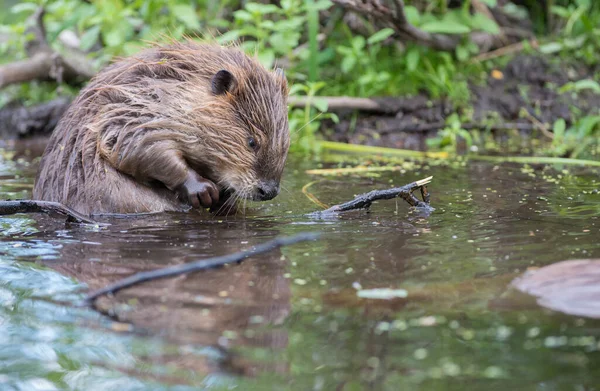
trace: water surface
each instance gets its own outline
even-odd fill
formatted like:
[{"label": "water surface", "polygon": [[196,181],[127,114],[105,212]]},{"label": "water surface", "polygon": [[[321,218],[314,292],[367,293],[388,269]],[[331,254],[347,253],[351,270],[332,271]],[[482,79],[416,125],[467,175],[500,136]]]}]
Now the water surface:
[{"label": "water surface", "polygon": [[[600,257],[599,227],[600,203],[598,172],[579,168],[477,163],[404,163],[398,171],[365,176],[324,177],[305,173],[307,169],[336,166],[291,158],[286,170],[282,194],[271,202],[247,204],[246,215],[215,217],[200,213],[166,213],[131,219],[111,219],[109,228],[70,225],[58,218],[42,215],[0,216],[0,389],[5,390],[352,390],[595,390],[600,372],[600,322],[543,310],[530,298],[508,288],[511,280],[528,269],[568,259]],[[85,292],[139,271],[240,251],[277,236],[307,231],[323,232],[322,241],[295,245],[222,269],[161,280],[122,291],[113,298],[101,298],[95,310],[72,306]],[[312,220],[303,214],[320,209],[303,193],[303,188],[325,204],[335,204],[372,189],[404,184],[433,174],[430,190],[436,211],[428,216],[410,209],[402,200],[376,203],[369,212],[355,212],[336,219]],[[0,198],[29,198],[42,143],[9,145],[0,150]],[[392,300],[368,300],[357,297],[357,290],[379,288],[405,289],[409,296]]]}]

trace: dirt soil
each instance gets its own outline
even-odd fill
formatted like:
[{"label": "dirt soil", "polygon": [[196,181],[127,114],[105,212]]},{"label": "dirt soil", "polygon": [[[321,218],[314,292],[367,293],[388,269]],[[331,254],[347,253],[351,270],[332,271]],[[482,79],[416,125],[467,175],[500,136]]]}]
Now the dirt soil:
[{"label": "dirt soil", "polygon": [[[516,129],[526,136],[536,136],[539,123],[545,123],[550,130],[555,120],[563,117],[569,126],[573,121],[575,115],[599,113],[600,95],[585,91],[580,92],[576,95],[569,93],[559,94],[558,89],[567,82],[593,77],[593,71],[584,67],[569,67],[556,64],[543,57],[528,55],[521,55],[514,58],[501,72],[501,78],[495,78],[490,74],[485,85],[470,85],[473,113],[472,123],[467,125],[467,129],[482,128],[482,123],[494,124],[490,130],[501,131]],[[410,98],[386,99],[385,103],[390,107],[397,105],[401,109],[389,115],[362,115],[353,126],[350,113],[340,113],[340,124],[330,124],[334,131],[326,135],[330,140],[358,144],[422,150],[426,149],[426,140],[435,136],[440,129],[444,127],[446,117],[455,111],[451,103],[444,100],[430,101],[425,94]],[[526,109],[529,115],[522,115],[522,109]]]}]

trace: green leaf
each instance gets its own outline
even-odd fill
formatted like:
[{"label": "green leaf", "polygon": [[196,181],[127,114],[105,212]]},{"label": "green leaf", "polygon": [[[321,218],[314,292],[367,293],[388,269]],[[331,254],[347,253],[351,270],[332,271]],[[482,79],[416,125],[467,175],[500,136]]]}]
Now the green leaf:
[{"label": "green leaf", "polygon": [[82,36],[80,40],[80,47],[83,51],[87,51],[91,49],[94,44],[98,41],[100,33],[100,26],[96,25],[87,30]]},{"label": "green leaf", "polygon": [[281,9],[275,5],[271,4],[267,4],[253,3],[252,2],[246,4],[245,9],[251,13],[256,14],[264,15],[265,14],[272,13],[276,13],[280,11]]},{"label": "green leaf", "polygon": [[473,145],[473,139],[471,134],[466,130],[461,128],[461,129],[458,130],[458,135],[464,139],[466,143],[469,148]]},{"label": "green leaf", "polygon": [[431,22],[425,23],[419,27],[424,31],[432,33],[451,34],[465,34],[471,31],[470,27],[455,21],[447,20],[440,20],[442,21]]},{"label": "green leaf", "polygon": [[295,95],[299,92],[304,92],[305,94],[308,90],[308,88],[306,85],[298,83],[296,83],[291,86],[289,91],[289,95]]},{"label": "green leaf", "polygon": [[258,59],[263,66],[269,69],[273,66],[275,59],[275,55],[274,51],[269,49],[267,49],[260,51],[257,55]]},{"label": "green leaf", "polygon": [[105,44],[109,47],[116,47],[121,45],[125,42],[126,36],[126,30],[118,25],[112,26],[108,29],[102,29],[102,37]]},{"label": "green leaf", "polygon": [[221,35],[217,37],[217,41],[220,43],[229,43],[235,41],[239,38],[240,34],[239,30],[230,30]]},{"label": "green leaf", "polygon": [[566,19],[567,18],[569,17],[571,13],[568,8],[560,6],[551,6],[550,9],[551,13],[552,13]]},{"label": "green leaf", "polygon": [[466,61],[470,56],[470,52],[468,48],[463,45],[459,45],[456,49],[456,55],[458,60],[462,62]]},{"label": "green leaf", "polygon": [[312,101],[312,105],[318,110],[321,112],[326,112],[328,109],[328,104],[327,100],[320,98],[314,98]]},{"label": "green leaf", "polygon": [[144,45],[137,41],[129,41],[124,44],[122,49],[125,55],[132,55],[144,49]]},{"label": "green leaf", "polygon": [[18,3],[11,7],[11,12],[17,14],[15,13],[28,12],[34,12],[38,7],[38,5],[34,3],[24,2],[26,3]]},{"label": "green leaf", "polygon": [[497,0],[479,0],[486,5],[491,8],[493,8],[497,6]]},{"label": "green leaf", "polygon": [[394,34],[394,30],[390,28],[385,28],[381,30],[380,30],[368,38],[367,42],[370,44],[374,44],[382,41]]},{"label": "green leaf", "polygon": [[367,73],[362,75],[357,79],[358,84],[364,86],[372,83],[374,79],[374,75],[371,73]]},{"label": "green leaf", "polygon": [[348,73],[353,69],[357,62],[355,57],[351,56],[346,56],[348,57],[344,57],[341,63],[341,69],[343,73]]},{"label": "green leaf", "polygon": [[270,45],[277,51],[281,53],[283,53],[288,49],[289,49],[288,41],[283,33],[275,33],[270,36],[269,41]]},{"label": "green leaf", "polygon": [[411,48],[407,53],[405,58],[406,62],[407,69],[410,73],[416,71],[420,61],[420,53],[418,49],[414,48]]},{"label": "green leaf", "polygon": [[560,118],[560,119],[556,120],[553,125],[553,132],[555,137],[554,139],[555,141],[560,140],[564,137],[565,132],[566,128],[566,122],[564,119]]},{"label": "green leaf", "polygon": [[557,42],[552,42],[540,46],[539,49],[541,53],[548,54],[555,53],[560,51],[563,49],[563,45],[561,43]]},{"label": "green leaf", "polygon": [[570,91],[575,91],[590,90],[596,94],[600,94],[600,84],[594,80],[588,79],[585,79],[574,82],[567,83],[560,88],[558,92],[562,93]]},{"label": "green leaf", "polygon": [[274,30],[281,32],[286,32],[290,30],[295,30],[300,29],[305,22],[305,19],[301,17],[296,17],[277,21],[274,25]]},{"label": "green leaf", "polygon": [[365,45],[366,42],[364,37],[359,35],[353,38],[351,42],[353,49],[357,52],[363,51],[361,50],[364,49]]},{"label": "green leaf", "polygon": [[591,90],[595,93],[600,93],[600,84],[594,80],[588,79],[583,79],[585,80],[580,80],[575,82],[574,85],[577,91],[588,89]]},{"label": "green leaf", "polygon": [[[279,53],[283,55],[289,55],[292,50],[297,47],[301,37],[301,32],[292,30],[285,33],[281,34],[276,33],[272,35],[270,41],[272,45],[275,49]],[[281,39],[279,42],[277,37],[274,42],[272,37],[280,35]]]},{"label": "green leaf", "polygon": [[417,8],[413,6],[410,6],[406,5],[404,11],[405,11],[405,15],[408,22],[413,25],[419,25],[421,22],[421,16]]},{"label": "green leaf", "polygon": [[496,22],[487,17],[481,13],[477,13],[471,17],[470,22],[473,29],[477,30],[481,30],[488,33],[493,34],[500,34],[500,29]]},{"label": "green leaf", "polygon": [[320,11],[326,10],[332,7],[333,5],[333,3],[329,0],[318,0],[313,3],[312,7],[317,10]]},{"label": "green leaf", "polygon": [[247,11],[243,10],[238,10],[233,13],[234,17],[236,20],[237,21],[242,21],[246,22],[247,21],[251,21],[253,18],[252,14]]},{"label": "green leaf", "polygon": [[194,7],[190,4],[176,4],[178,5],[173,5],[170,9],[175,18],[182,22],[187,27],[190,29],[197,30],[201,28],[201,26]]},{"label": "green leaf", "polygon": [[597,127],[600,122],[600,116],[588,116],[583,118],[578,122],[577,127],[579,131],[579,135],[582,137],[591,135]]},{"label": "green leaf", "polygon": [[344,46],[338,46],[336,49],[337,52],[345,56],[352,55],[353,55],[353,53],[352,49]]},{"label": "green leaf", "polygon": [[571,49],[575,49],[579,48],[585,44],[586,40],[586,36],[584,33],[583,35],[573,38],[565,38],[563,42],[563,46],[566,48]]}]

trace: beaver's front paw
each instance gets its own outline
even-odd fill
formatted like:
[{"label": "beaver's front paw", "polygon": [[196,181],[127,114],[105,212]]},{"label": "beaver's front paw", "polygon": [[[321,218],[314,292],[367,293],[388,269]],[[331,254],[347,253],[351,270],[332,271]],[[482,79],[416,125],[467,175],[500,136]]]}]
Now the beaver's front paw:
[{"label": "beaver's front paw", "polygon": [[219,191],[216,185],[211,181],[198,175],[196,172],[190,171],[187,179],[177,190],[178,193],[181,199],[190,203],[194,208],[198,208],[202,207],[207,208],[217,204],[219,200]]}]

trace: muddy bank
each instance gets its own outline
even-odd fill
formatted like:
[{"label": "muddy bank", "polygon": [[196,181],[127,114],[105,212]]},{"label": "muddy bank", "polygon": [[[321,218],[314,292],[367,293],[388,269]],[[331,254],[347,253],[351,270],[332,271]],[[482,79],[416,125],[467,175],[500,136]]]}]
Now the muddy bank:
[{"label": "muddy bank", "polygon": [[[463,124],[467,130],[478,129],[488,129],[494,132],[518,131],[522,135],[528,137],[544,137],[539,128],[545,125],[550,131],[556,119],[563,118],[570,126],[580,116],[597,113],[600,106],[600,96],[587,91],[581,91],[577,94],[567,93],[559,93],[559,88],[569,82],[593,77],[593,71],[582,66],[578,67],[555,63],[546,58],[532,55],[519,55],[509,62],[505,68],[490,72],[485,85],[470,85],[472,112],[470,121]],[[331,140],[359,144],[421,150],[426,149],[426,140],[435,137],[440,129],[444,129],[446,119],[449,115],[457,111],[450,101],[444,100],[431,100],[425,94],[414,97],[398,99],[388,98],[382,103],[391,108],[395,105],[399,108],[396,112],[380,113],[373,115],[361,115],[355,122],[350,111],[340,111],[340,124],[329,124],[333,130],[325,136]]]}]

